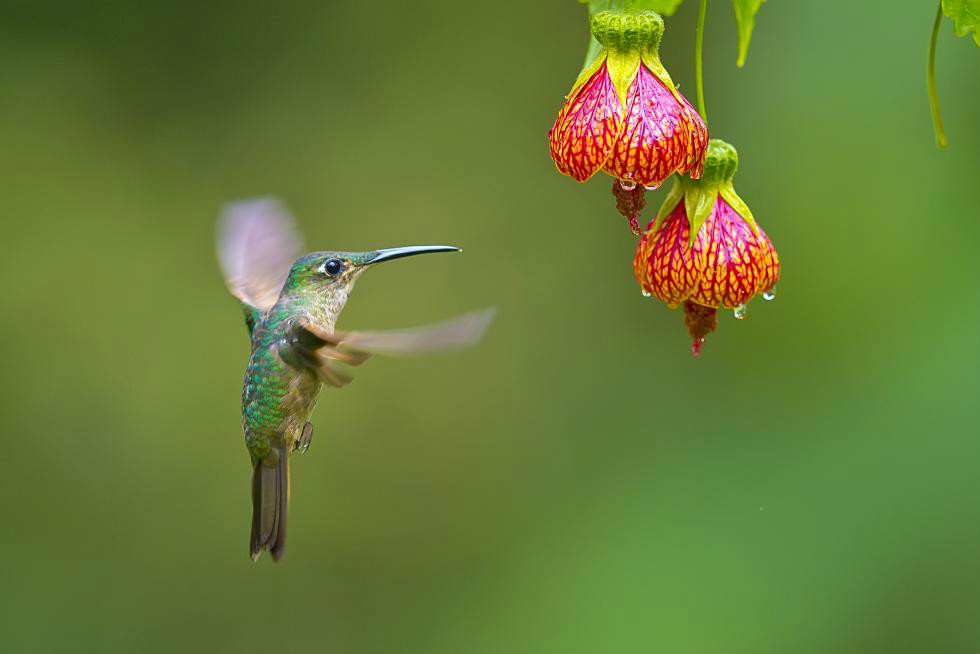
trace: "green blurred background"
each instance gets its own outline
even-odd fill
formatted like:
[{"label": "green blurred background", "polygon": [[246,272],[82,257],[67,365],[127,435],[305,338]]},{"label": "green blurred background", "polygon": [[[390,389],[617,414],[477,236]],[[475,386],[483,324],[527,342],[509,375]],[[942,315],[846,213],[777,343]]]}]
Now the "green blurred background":
[{"label": "green blurred background", "polygon": [[[704,64],[712,133],[736,144],[742,157],[737,187],[779,250],[784,270],[775,302],[754,302],[744,322],[725,314],[699,359],[692,359],[681,313],[642,298],[630,268],[635,241],[613,207],[605,177],[580,186],[557,173],[548,157],[547,132],[581,62],[586,40],[585,9],[570,0],[449,3],[28,2],[6,0],[0,15],[0,170],[3,182],[0,333],[3,472],[0,476],[0,651],[49,652],[965,652],[980,648],[980,270],[980,57],[972,42],[941,29],[938,80],[951,147],[939,152],[933,142],[923,73],[935,3],[770,1],[761,8],[746,68],[736,69],[735,25],[728,2],[710,3]],[[374,328],[413,325],[496,304],[499,317],[478,349],[423,359],[372,359],[349,388],[321,395],[312,450],[294,461],[290,543],[283,564],[247,559],[250,466],[240,430],[240,384],[249,348],[239,309],[224,288],[214,257],[213,224],[222,202],[275,192],[293,207],[312,250],[446,242],[464,247],[462,257],[423,257],[381,267],[360,280],[340,326]],[[692,101],[694,0],[668,20],[662,59]]]}]

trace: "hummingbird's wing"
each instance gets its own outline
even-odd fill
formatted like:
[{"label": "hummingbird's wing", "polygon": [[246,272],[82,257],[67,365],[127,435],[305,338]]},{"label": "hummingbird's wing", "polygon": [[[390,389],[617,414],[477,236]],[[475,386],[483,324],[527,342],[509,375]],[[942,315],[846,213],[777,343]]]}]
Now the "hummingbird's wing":
[{"label": "hummingbird's wing", "polygon": [[228,288],[245,306],[247,321],[251,322],[275,304],[292,264],[300,256],[302,241],[291,215],[282,202],[272,196],[228,204],[222,210],[217,233],[218,255]]},{"label": "hummingbird's wing", "polygon": [[359,365],[373,354],[406,355],[465,348],[478,343],[495,313],[495,309],[489,308],[472,312],[440,323],[401,330],[377,331],[329,331],[306,320],[296,324],[285,341],[279,345],[280,356],[291,365],[305,367],[315,371],[323,383],[339,387],[351,382],[351,376],[337,364]]},{"label": "hummingbird's wing", "polygon": [[495,308],[488,308],[469,313],[440,323],[399,330],[343,332],[337,347],[347,351],[395,355],[408,355],[463,348],[473,346],[479,341],[495,314]]}]

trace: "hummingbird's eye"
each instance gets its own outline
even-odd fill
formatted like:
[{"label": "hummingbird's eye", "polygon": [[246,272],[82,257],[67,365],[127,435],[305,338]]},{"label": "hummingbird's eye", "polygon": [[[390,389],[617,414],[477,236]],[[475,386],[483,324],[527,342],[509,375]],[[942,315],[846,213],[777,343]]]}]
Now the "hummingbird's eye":
[{"label": "hummingbird's eye", "polygon": [[332,258],[324,262],[321,267],[322,272],[332,277],[336,277],[344,271],[345,267],[344,263],[340,259]]}]

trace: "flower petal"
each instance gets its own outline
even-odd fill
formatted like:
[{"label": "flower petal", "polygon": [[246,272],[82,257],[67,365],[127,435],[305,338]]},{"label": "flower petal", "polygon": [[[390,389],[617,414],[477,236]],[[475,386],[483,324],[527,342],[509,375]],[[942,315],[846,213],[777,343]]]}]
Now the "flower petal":
[{"label": "flower petal", "polygon": [[765,270],[767,254],[749,225],[720,195],[715,204],[715,208],[698,235],[695,249],[707,244],[704,272],[698,288],[691,296],[691,300],[705,306],[734,308],[749,301],[757,292]]},{"label": "flower petal", "polygon": [[689,157],[684,168],[678,172],[688,172],[692,179],[699,179],[703,172],[709,139],[708,129],[700,115],[682,94],[681,100],[686,109],[686,121],[690,131],[691,145],[689,152]]},{"label": "flower petal", "polygon": [[762,253],[761,261],[762,269],[762,273],[757,291],[758,292],[770,291],[778,282],[780,271],[779,257],[768,236],[759,228],[759,236]]},{"label": "flower petal", "polygon": [[570,95],[563,106],[549,135],[551,155],[559,171],[579,181],[585,181],[600,170],[612,152],[615,143],[624,123],[624,111],[612,80],[604,62],[587,82]]},{"label": "flower petal", "polygon": [[625,127],[604,170],[612,176],[652,187],[658,186],[675,171],[683,172],[703,164],[708,132],[703,123],[686,101],[682,104],[671,90],[652,72],[644,61],[640,65],[627,93]]},{"label": "flower petal", "polygon": [[656,231],[650,230],[642,237],[634,259],[634,274],[645,291],[653,294],[672,307],[680,304],[698,289],[706,263],[705,253],[704,230],[699,235],[695,247],[691,248],[689,242],[689,225],[684,204],[680,202]]}]

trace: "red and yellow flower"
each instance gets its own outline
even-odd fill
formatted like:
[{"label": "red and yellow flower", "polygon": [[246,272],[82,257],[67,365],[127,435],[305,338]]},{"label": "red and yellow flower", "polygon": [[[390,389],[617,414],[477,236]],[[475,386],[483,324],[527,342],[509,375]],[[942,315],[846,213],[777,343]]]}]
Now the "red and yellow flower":
[{"label": "red and yellow flower", "polygon": [[601,47],[595,59],[583,70],[568,96],[549,134],[551,155],[559,171],[582,182],[601,170],[618,179],[628,188],[637,184],[653,189],[675,172],[688,172],[694,179],[701,176],[709,134],[703,120],[677,89],[659,58],[658,50],[664,27],[660,15],[650,11],[628,14],[605,11],[591,17],[591,31]]},{"label": "red and yellow flower", "polygon": [[639,243],[634,260],[634,272],[645,293],[654,295],[673,308],[684,303],[688,331],[694,340],[693,351],[697,355],[705,336],[717,326],[716,312],[719,307],[736,309],[736,317],[744,317],[744,306],[758,293],[770,299],[779,276],[779,258],[769,239],[756,223],[749,209],[734,190],[732,179],[738,165],[737,153],[731,145],[713,138],[709,143],[703,177],[698,180],[680,177]]}]

